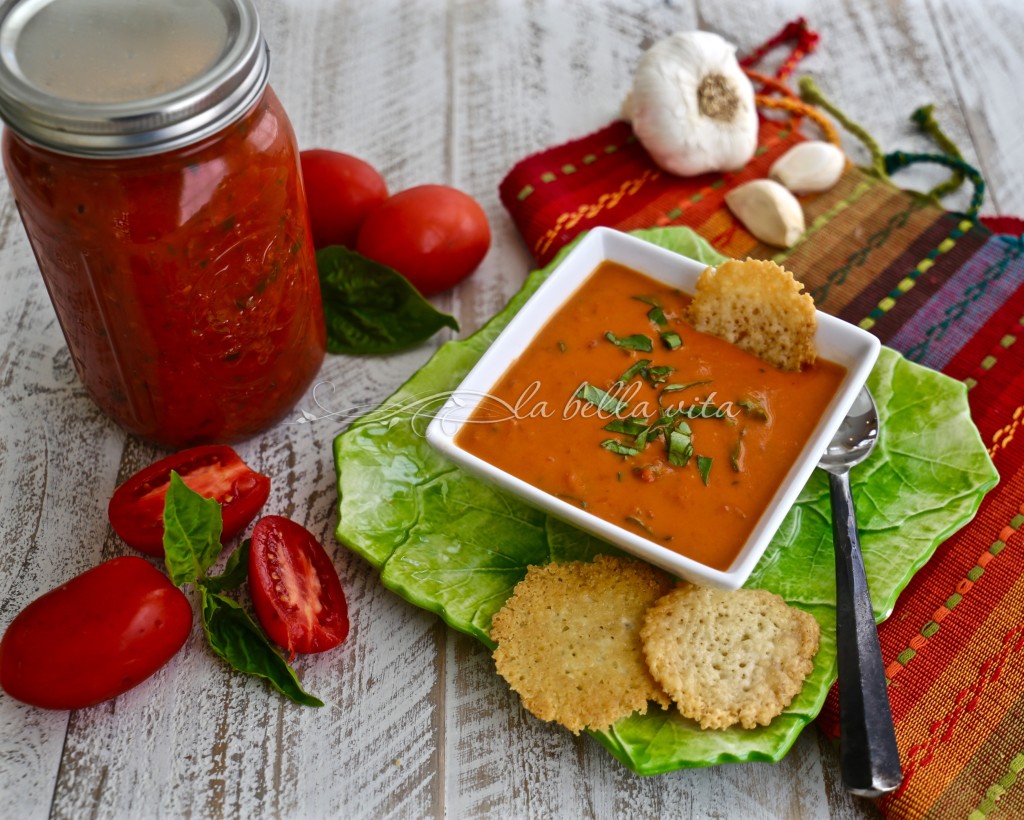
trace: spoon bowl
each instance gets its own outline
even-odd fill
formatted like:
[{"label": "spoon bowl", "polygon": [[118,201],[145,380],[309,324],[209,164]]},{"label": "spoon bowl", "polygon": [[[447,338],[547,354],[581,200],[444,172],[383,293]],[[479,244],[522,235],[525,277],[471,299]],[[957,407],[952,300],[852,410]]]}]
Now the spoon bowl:
[{"label": "spoon bowl", "polygon": [[865,460],[873,451],[878,440],[879,420],[877,409],[870,391],[865,387],[859,392],[846,416],[821,457],[818,466],[829,473],[837,473],[847,472],[853,467]]}]

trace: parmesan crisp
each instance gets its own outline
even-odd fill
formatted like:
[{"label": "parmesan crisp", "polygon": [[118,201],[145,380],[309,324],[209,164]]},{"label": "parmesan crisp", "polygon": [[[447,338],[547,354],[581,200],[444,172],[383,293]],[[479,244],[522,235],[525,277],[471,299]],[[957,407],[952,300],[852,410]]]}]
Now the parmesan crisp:
[{"label": "parmesan crisp", "polygon": [[503,608],[492,619],[491,638],[498,644],[493,656],[499,673],[520,696],[524,707],[539,719],[558,722],[577,734],[584,729],[602,730],[634,712],[646,713],[651,699],[667,709],[671,702],[652,677],[644,662],[639,632],[646,609],[673,586],[667,575],[642,562],[600,554],[593,563],[576,562],[530,567]]},{"label": "parmesan crisp", "polygon": [[798,370],[805,365],[813,363],[816,357],[814,339],[817,328],[814,302],[790,273],[772,261],[749,259],[744,261],[728,260],[717,267],[705,269],[698,280],[694,297],[689,308],[688,319],[695,329],[725,339],[746,351],[784,370]]},{"label": "parmesan crisp", "polygon": [[738,723],[745,729],[767,724],[791,703],[812,670],[819,643],[819,625],[812,615],[790,606],[779,596],[764,590],[744,589],[725,591],[685,584],[672,591],[648,610],[641,633],[645,656],[652,675],[672,698],[681,714],[699,722],[702,729],[724,729]]}]

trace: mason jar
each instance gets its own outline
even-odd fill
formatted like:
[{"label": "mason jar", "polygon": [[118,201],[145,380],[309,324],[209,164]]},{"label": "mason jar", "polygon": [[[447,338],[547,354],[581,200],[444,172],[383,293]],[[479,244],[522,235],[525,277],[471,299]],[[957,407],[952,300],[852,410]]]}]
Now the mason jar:
[{"label": "mason jar", "polygon": [[80,380],[99,407],[125,430],[166,447],[240,440],[266,429],[287,414],[318,373],[326,348],[318,279],[294,133],[280,102],[267,84],[269,55],[251,0],[15,0],[0,7],[0,113],[4,123],[3,158],[9,184]]}]

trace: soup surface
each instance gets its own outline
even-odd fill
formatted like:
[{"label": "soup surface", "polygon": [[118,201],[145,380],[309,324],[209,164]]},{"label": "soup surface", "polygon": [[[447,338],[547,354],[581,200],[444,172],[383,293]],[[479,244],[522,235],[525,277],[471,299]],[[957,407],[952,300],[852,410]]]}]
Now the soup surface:
[{"label": "soup surface", "polygon": [[684,319],[689,296],[619,264],[604,262],[553,317],[492,388],[454,440],[459,447],[542,490],[710,567],[727,570],[769,503],[834,394],[846,370],[824,359],[798,372],[782,371],[719,338],[694,330]]}]

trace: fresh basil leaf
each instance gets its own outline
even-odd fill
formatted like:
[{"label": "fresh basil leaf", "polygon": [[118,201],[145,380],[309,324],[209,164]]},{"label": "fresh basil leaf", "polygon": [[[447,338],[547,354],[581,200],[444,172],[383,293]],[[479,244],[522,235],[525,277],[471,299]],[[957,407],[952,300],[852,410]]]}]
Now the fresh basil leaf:
[{"label": "fresh basil leaf", "polygon": [[329,246],[316,253],[327,332],[327,350],[332,353],[363,354],[382,354],[395,352],[420,344],[444,327],[460,329],[454,318],[437,310],[403,277],[394,270],[341,246]]},{"label": "fresh basil leaf", "polygon": [[668,349],[673,350],[682,346],[683,342],[681,337],[678,333],[670,331],[660,332],[660,338],[663,343]]},{"label": "fresh basil leaf", "polygon": [[219,503],[214,499],[207,499],[190,489],[172,469],[163,511],[165,566],[173,583],[177,586],[187,583],[194,583],[204,577],[207,569],[214,563],[221,551],[222,515]]},{"label": "fresh basil leaf", "polygon": [[304,691],[294,671],[268,640],[242,607],[235,601],[223,595],[209,591],[200,585],[203,628],[211,649],[233,668],[244,673],[265,678],[273,687],[296,703],[311,706],[324,706],[323,702]]},{"label": "fresh basil leaf", "polygon": [[595,406],[600,410],[614,414],[619,414],[628,408],[628,403],[620,400],[603,390],[591,384],[584,382],[577,391],[575,396]]},{"label": "fresh basil leaf", "polygon": [[641,450],[614,439],[610,439],[601,442],[600,446],[618,455],[627,456],[635,456],[639,454]]},{"label": "fresh basil leaf", "polygon": [[653,344],[650,338],[641,334],[635,334],[624,338],[620,338],[610,331],[605,333],[605,338],[620,348],[630,349],[645,352],[651,352],[653,349]]},{"label": "fresh basil leaf", "polygon": [[248,570],[248,558],[251,545],[251,539],[245,539],[241,544],[229,557],[223,573],[219,575],[206,578],[200,582],[208,591],[217,593],[238,588],[247,580]]},{"label": "fresh basil leaf", "polygon": [[713,460],[711,457],[697,456],[697,467],[704,485],[707,486],[709,482],[709,476],[712,466]]}]

